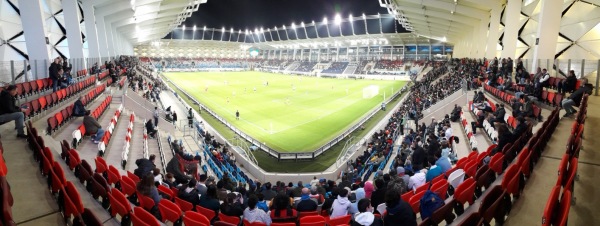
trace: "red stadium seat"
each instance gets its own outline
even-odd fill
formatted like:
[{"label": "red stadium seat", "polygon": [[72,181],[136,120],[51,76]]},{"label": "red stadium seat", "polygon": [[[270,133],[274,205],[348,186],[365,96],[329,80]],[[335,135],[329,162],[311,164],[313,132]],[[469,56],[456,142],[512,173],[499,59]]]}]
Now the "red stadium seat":
[{"label": "red stadium seat", "polygon": [[300,222],[299,226],[322,226],[327,224],[326,218],[322,216],[316,215],[318,216],[307,216],[300,218],[299,222]]},{"label": "red stadium seat", "polygon": [[183,212],[185,212],[190,211],[194,209],[194,205],[193,204],[178,197],[174,197],[175,201],[175,202]]},{"label": "red stadium seat", "polygon": [[140,225],[145,226],[160,226],[160,224],[156,218],[152,214],[140,207],[136,207],[135,206],[134,211],[131,215],[132,222],[134,226]]},{"label": "red stadium seat", "polygon": [[420,201],[423,196],[425,193],[425,191],[422,191],[416,194],[410,199],[409,203],[412,208],[415,214],[420,212]]},{"label": "red stadium seat", "polygon": [[558,198],[560,193],[561,187],[557,185],[552,189],[549,197],[543,212],[542,221],[542,225],[545,226],[549,226],[553,224],[554,220],[557,215]]},{"label": "red stadium seat", "polygon": [[210,221],[208,218],[201,214],[196,212],[190,211],[186,211],[183,217],[183,223],[186,225],[191,225],[206,226],[210,226]]},{"label": "red stadium seat", "polygon": [[154,200],[151,198],[147,196],[143,195],[138,192],[136,192],[140,206],[149,211],[156,205]]},{"label": "red stadium seat", "polygon": [[174,203],[166,199],[162,199],[159,204],[158,207],[159,210],[162,218],[162,222],[166,222],[169,221],[173,223],[177,222],[181,219],[182,213],[181,209]]},{"label": "red stadium seat", "polygon": [[219,220],[222,221],[235,225],[237,225],[239,224],[241,220],[240,217],[233,216],[229,216],[224,214],[220,212],[219,211],[218,217],[219,215]]},{"label": "red stadium seat", "polygon": [[196,205],[196,211],[200,214],[204,216],[211,221],[212,221],[213,217],[214,219],[216,215],[215,211],[203,207],[198,205],[197,207]]},{"label": "red stadium seat", "polygon": [[475,180],[472,178],[468,178],[455,189],[454,198],[457,202],[457,204],[455,207],[455,212],[458,214],[462,214],[464,211],[464,204],[469,202],[469,206],[473,204],[474,193],[476,184],[475,185]]},{"label": "red stadium seat", "polygon": [[334,218],[330,218],[328,224],[330,226],[338,226],[347,225],[349,224],[351,219],[351,215],[345,215],[343,216],[336,217]]},{"label": "red stadium seat", "polygon": [[108,166],[104,159],[101,157],[97,156],[95,159],[96,168],[95,172],[100,174],[104,174],[108,169]]}]

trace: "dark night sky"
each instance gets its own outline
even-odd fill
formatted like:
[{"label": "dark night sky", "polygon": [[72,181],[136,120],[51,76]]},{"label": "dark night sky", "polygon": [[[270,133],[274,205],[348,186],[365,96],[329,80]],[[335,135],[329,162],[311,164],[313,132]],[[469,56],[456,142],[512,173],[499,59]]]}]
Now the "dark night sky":
[{"label": "dark night sky", "polygon": [[200,27],[219,28],[224,27],[228,29],[233,27],[236,30],[253,29],[257,27],[279,27],[284,24],[288,25],[294,22],[298,24],[303,21],[307,23],[313,20],[319,22],[326,16],[332,21],[336,13],[340,13],[342,18],[346,18],[351,14],[358,17],[364,13],[367,15],[374,15],[378,13],[387,14],[387,10],[379,5],[379,0],[208,0],[206,4],[201,4],[198,11],[185,21],[186,28],[195,26]]}]

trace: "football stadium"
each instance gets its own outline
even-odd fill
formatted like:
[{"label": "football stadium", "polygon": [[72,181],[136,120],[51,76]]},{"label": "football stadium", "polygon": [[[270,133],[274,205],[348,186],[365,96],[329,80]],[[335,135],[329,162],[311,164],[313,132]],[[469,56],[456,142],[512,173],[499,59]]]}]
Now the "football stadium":
[{"label": "football stadium", "polygon": [[301,226],[568,225],[600,225],[593,205],[600,202],[600,192],[592,177],[600,170],[600,159],[594,147],[599,122],[598,91],[600,68],[600,0],[419,0],[280,0],[0,0],[0,225],[100,225]]}]

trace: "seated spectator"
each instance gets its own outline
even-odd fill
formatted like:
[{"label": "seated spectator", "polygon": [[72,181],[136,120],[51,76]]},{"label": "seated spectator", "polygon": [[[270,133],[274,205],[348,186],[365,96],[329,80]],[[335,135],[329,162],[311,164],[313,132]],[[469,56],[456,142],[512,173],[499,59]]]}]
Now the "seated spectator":
[{"label": "seated spectator", "polygon": [[73,106],[73,116],[80,117],[84,116],[86,111],[87,111],[84,106],[82,102],[82,101],[84,97],[85,96],[81,96],[77,101],[76,100]]},{"label": "seated spectator", "polygon": [[275,222],[295,222],[297,217],[297,212],[292,207],[289,197],[283,193],[279,193],[272,201],[273,205],[273,209],[270,214],[271,219]]},{"label": "seated spectator", "polygon": [[103,137],[105,132],[97,121],[97,120],[90,116],[90,112],[91,111],[87,110],[84,117],[83,122],[87,134],[92,134],[93,143],[98,144],[99,142]]},{"label": "seated spectator", "polygon": [[15,85],[9,85],[5,90],[0,91],[0,123],[4,123],[15,120],[15,127],[17,130],[17,138],[28,138],[25,134],[23,129],[24,125],[24,115],[23,111],[20,107],[16,106],[15,99],[16,93],[17,95],[17,90]]},{"label": "seated spectator", "polygon": [[383,225],[381,218],[376,218],[374,214],[372,213],[376,210],[375,209],[371,204],[370,200],[366,198],[365,198],[358,200],[357,205],[358,213],[354,213],[354,218],[351,222],[351,226],[379,226]]},{"label": "seated spectator", "polygon": [[163,176],[160,172],[160,169],[156,168],[154,168],[152,172],[154,177],[155,185],[158,186],[162,184],[164,180]]},{"label": "seated spectator", "polygon": [[272,190],[272,186],[270,182],[268,182],[264,184],[264,188],[261,193],[263,196],[265,200],[272,200],[277,194],[276,192]]},{"label": "seated spectator", "polygon": [[353,191],[353,192],[355,196],[354,201],[355,202],[352,202],[348,213],[353,215],[360,212],[358,204],[359,200],[361,200],[365,198],[365,193],[363,188],[359,188]]},{"label": "seated spectator", "polygon": [[409,189],[415,190],[419,187],[426,183],[426,174],[427,170],[425,169],[421,169],[423,170],[418,171],[412,176],[410,178],[408,186]]},{"label": "seated spectator", "polygon": [[592,93],[593,87],[592,85],[587,83],[589,81],[585,78],[583,78],[582,81],[582,86],[581,86],[567,98],[562,101],[562,107],[565,109],[566,113],[563,117],[568,117],[575,114],[577,111],[572,107],[575,106],[579,107],[582,99],[585,94],[591,95],[590,94]]},{"label": "seated spectator", "polygon": [[516,138],[518,138],[526,134],[524,133],[527,132],[528,126],[525,118],[521,117],[517,117],[516,121],[517,125],[513,132],[513,136]]},{"label": "seated spectator", "polygon": [[216,186],[210,184],[207,188],[207,194],[201,196],[198,205],[204,208],[212,210],[215,212],[215,218],[209,220],[213,221],[218,215],[220,208],[220,203],[218,199],[217,198],[217,190]]},{"label": "seated spectator", "polygon": [[157,210],[157,208],[158,204],[162,198],[159,194],[158,190],[154,183],[154,176],[150,173],[149,173],[141,177],[141,181],[137,184],[137,192],[142,195],[152,198],[156,205],[152,208]]},{"label": "seated spectator", "polygon": [[271,224],[271,219],[266,213],[266,212],[257,207],[258,202],[258,198],[254,195],[250,195],[248,199],[248,207],[244,210],[243,214],[243,218],[249,222],[251,223],[256,222],[260,222],[264,223],[268,226]]},{"label": "seated spectator", "polygon": [[507,144],[511,143],[515,140],[513,134],[509,131],[507,126],[505,124],[502,124],[498,125],[496,130],[498,134],[498,138],[497,145],[494,149],[492,149],[490,157],[491,156],[492,156],[499,152],[501,152]]},{"label": "seated spectator", "polygon": [[206,183],[207,179],[208,178],[206,174],[202,174],[199,176],[199,180],[198,183],[196,187],[200,195],[205,195],[206,193],[207,187]]},{"label": "seated spectator", "polygon": [[168,186],[170,188],[178,187],[178,184],[176,182],[174,177],[172,173],[168,173],[165,175],[165,179],[163,180],[163,184]]},{"label": "seated spectator", "polygon": [[303,187],[300,201],[298,202],[296,206],[296,210],[301,212],[306,211],[316,211],[318,206],[317,202],[310,197],[310,191],[308,188],[304,188]]},{"label": "seated spectator", "polygon": [[435,165],[439,167],[441,169],[442,173],[444,173],[451,169],[452,167],[451,161],[450,161],[449,157],[451,149],[450,148],[448,142],[442,142],[442,149],[441,153],[437,158]]},{"label": "seated spectator", "polygon": [[332,205],[330,217],[337,217],[347,215],[350,208],[351,203],[348,199],[348,197],[349,189],[343,188],[344,189],[340,189],[337,197],[334,201]]},{"label": "seated spectator", "polygon": [[263,210],[266,214],[269,210],[269,208],[267,204],[263,194],[259,193],[260,194],[257,194],[258,201],[257,206],[257,208]]},{"label": "seated spectator", "polygon": [[134,171],[134,174],[140,178],[141,178],[147,174],[152,172],[156,167],[154,163],[156,156],[153,154],[149,156],[149,159],[144,158],[136,159],[135,163],[137,167]]},{"label": "seated spectator", "polygon": [[385,197],[386,209],[386,214],[383,215],[384,226],[416,226],[417,224],[415,213],[413,211],[411,206],[400,198],[401,195],[402,194],[395,190],[388,190]]},{"label": "seated spectator", "polygon": [[157,134],[157,131],[151,119],[149,119],[146,123],[145,125],[147,133],[151,138],[155,138],[156,132]]},{"label": "seated spectator", "polygon": [[570,70],[566,79],[560,82],[557,87],[558,93],[562,93],[563,95],[567,92],[571,92],[574,91],[576,83],[577,83],[577,78],[576,78],[574,70]]},{"label": "seated spectator", "polygon": [[524,104],[521,106],[520,115],[520,116],[525,117],[534,117],[533,110],[533,101],[525,95],[521,96],[521,102]]},{"label": "seated spectator", "polygon": [[436,166],[438,165],[434,165],[430,167],[426,174],[426,182],[430,182],[432,180],[436,177],[442,174],[443,173],[441,167]]},{"label": "seated spectator", "polygon": [[198,191],[196,188],[197,184],[195,179],[191,179],[188,183],[187,186],[183,186],[179,188],[179,191],[177,195],[180,198],[186,201],[191,203],[194,207],[199,204],[200,200],[200,196]]},{"label": "seated spectator", "polygon": [[220,211],[225,215],[230,216],[239,217],[243,215],[244,210],[241,206],[241,202],[237,201],[236,202],[237,196],[236,194],[232,192],[227,194],[227,197],[220,206]]},{"label": "seated spectator", "polygon": [[493,117],[488,118],[488,122],[493,125],[497,122],[500,123],[505,123],[504,119],[506,112],[505,107],[504,109],[504,104],[496,104],[496,111],[492,113]]}]

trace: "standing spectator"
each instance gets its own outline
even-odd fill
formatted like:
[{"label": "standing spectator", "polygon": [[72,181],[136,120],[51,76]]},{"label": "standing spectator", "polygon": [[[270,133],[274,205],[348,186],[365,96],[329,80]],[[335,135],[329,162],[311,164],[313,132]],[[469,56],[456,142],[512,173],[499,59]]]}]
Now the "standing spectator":
[{"label": "standing spectator", "polygon": [[176,125],[177,119],[177,113],[174,111],[173,110],[172,116],[173,124]]},{"label": "standing spectator", "polygon": [[3,123],[15,120],[15,127],[17,130],[17,138],[28,138],[24,133],[23,126],[24,128],[24,116],[25,116],[20,107],[16,106],[15,101],[15,97],[17,93],[16,86],[14,85],[9,85],[5,90],[0,91],[0,123]]},{"label": "standing spectator", "polygon": [[60,63],[60,57],[56,57],[58,58],[55,58],[53,63],[50,65],[49,70],[49,77],[52,81],[53,92],[56,92],[60,76],[59,73],[59,69],[63,68],[62,67]]},{"label": "standing spectator", "polygon": [[385,195],[387,191],[387,188],[383,179],[379,178],[380,179],[376,179],[375,182],[376,190],[374,191],[373,192],[370,197],[371,201],[371,204],[376,207],[382,203],[386,202],[385,201]]},{"label": "standing spectator", "polygon": [[566,113],[563,117],[568,117],[576,113],[577,111],[572,107],[575,106],[580,106],[581,101],[584,94],[591,94],[593,89],[592,85],[587,83],[589,81],[585,78],[583,78],[582,81],[582,86],[570,95],[569,97],[562,101],[562,107],[565,109]]},{"label": "standing spectator", "polygon": [[387,214],[383,216],[384,226],[415,226],[417,225],[415,213],[413,211],[410,205],[404,201],[400,197],[401,195],[399,191],[393,190],[387,190],[385,198],[386,208]]},{"label": "standing spectator", "polygon": [[144,158],[136,159],[135,163],[137,167],[134,171],[134,174],[140,178],[149,173],[153,171],[152,170],[156,168],[156,166],[154,163],[156,156],[153,154],[149,156],[149,159]]},{"label": "standing spectator", "polygon": [[105,132],[97,121],[97,120],[90,116],[90,112],[91,111],[87,110],[84,117],[83,121],[84,127],[87,132],[87,133],[92,134],[93,143],[98,144],[99,142],[103,137]]},{"label": "standing spectator", "polygon": [[158,126],[158,123],[160,111],[158,108],[159,107],[155,107],[155,109],[153,113],[154,123],[155,126]]},{"label": "standing spectator", "polygon": [[199,176],[199,180],[198,183],[196,187],[200,195],[206,195],[207,188],[206,184],[207,176],[206,174],[202,174]]},{"label": "standing spectator", "polygon": [[251,223],[256,222],[260,222],[264,223],[268,226],[271,224],[271,219],[266,213],[266,212],[258,208],[257,207],[258,199],[255,195],[251,195],[248,199],[248,207],[244,210],[243,214],[243,218],[249,222]]},{"label": "standing spectator", "polygon": [[191,106],[188,111],[188,125],[189,127],[193,127],[193,120],[194,118]]}]

